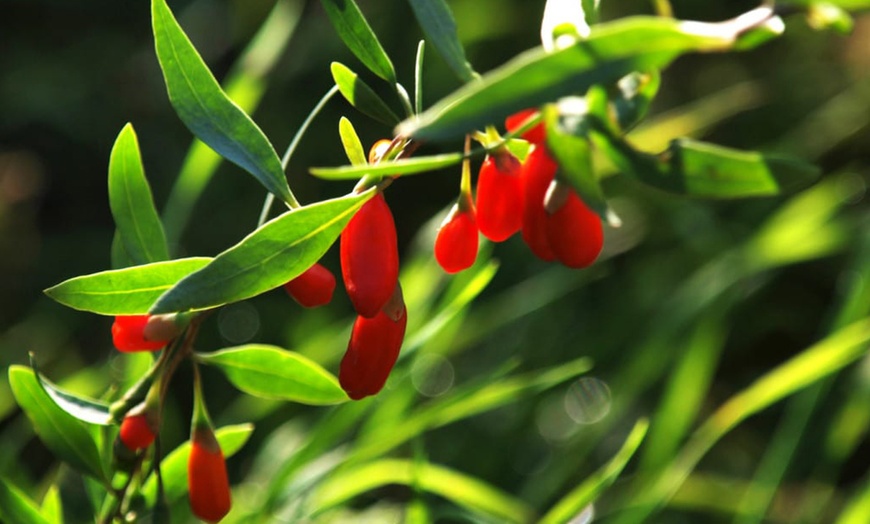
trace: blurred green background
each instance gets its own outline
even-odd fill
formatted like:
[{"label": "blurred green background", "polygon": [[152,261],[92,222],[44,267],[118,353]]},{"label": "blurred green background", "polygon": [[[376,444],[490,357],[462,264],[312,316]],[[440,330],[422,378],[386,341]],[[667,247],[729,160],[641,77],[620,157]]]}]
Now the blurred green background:
[{"label": "blurred green background", "polygon": [[[788,16],[786,35],[750,52],[687,56],[667,70],[648,122],[629,135],[639,147],[658,152],[675,136],[691,136],[733,147],[793,154],[824,168],[818,185],[797,196],[726,202],[690,200],[647,189],[621,177],[609,177],[604,186],[625,227],[606,231],[605,255],[593,268],[577,273],[536,261],[517,237],[490,249],[500,268],[486,291],[434,336],[420,338],[383,395],[366,405],[388,428],[414,407],[446,398],[459,388],[496,383],[501,372],[533,373],[588,355],[595,366],[584,378],[541,391],[525,391],[497,409],[427,432],[417,442],[429,460],[480,478],[543,511],[615,452],[637,417],[652,417],[651,435],[630,473],[669,461],[689,427],[761,375],[825,336],[832,328],[866,316],[870,257],[865,195],[870,147],[870,17],[858,15],[851,35],[812,30],[801,15]],[[111,348],[108,319],[66,309],[43,296],[41,290],[73,276],[109,269],[113,226],[107,200],[106,175],[110,147],[126,121],[135,124],[158,209],[166,204],[192,138],[169,106],[151,39],[148,1],[4,1],[0,27],[0,357],[5,366],[25,363],[32,351],[45,374],[74,391],[97,396],[129,374],[130,363]],[[828,522],[869,479],[870,361],[864,361],[743,423],[716,446],[657,522],[716,522],[721,521]],[[289,43],[268,48],[279,54],[268,77],[240,92],[263,95],[253,117],[281,152],[331,82],[329,63],[336,59],[362,73],[363,68],[338,39],[318,1],[288,1],[284,6]],[[343,293],[325,310],[303,311],[277,290],[223,310],[205,325],[196,349],[205,351],[256,340],[302,351],[336,370],[352,311]],[[399,180],[386,193],[399,229],[412,326],[418,328],[437,314],[439,294],[450,285],[429,260],[434,231],[459,188],[458,169]],[[254,228],[264,195],[257,183],[233,165],[221,164],[186,220],[177,216],[166,224],[176,256],[216,255]],[[470,61],[479,72],[489,70],[538,42],[543,0],[455,0],[450,2]],[[227,76],[274,5],[272,0],[199,0],[170,2],[181,23],[219,80]],[[234,483],[257,476],[272,429],[304,434],[330,410],[267,403],[240,398],[219,374],[206,370],[209,404],[218,423],[257,422],[252,442],[230,464]],[[346,193],[353,185],[315,180],[306,168],[346,164],[337,133],[339,116],[350,116],[366,146],[392,133],[335,98],[314,123],[288,169],[289,183],[303,203]],[[38,498],[58,470],[16,408],[5,381],[0,382],[0,473]],[[414,54],[421,34],[405,1],[358,1],[396,66],[402,83],[412,86]],[[163,435],[169,448],[184,440],[190,408],[189,370],[182,370]],[[756,7],[753,2],[671,2],[678,18],[718,21]],[[459,85],[431,47],[426,56],[424,99],[427,107]],[[652,13],[651,1],[603,1],[602,19]],[[409,501],[409,489],[384,489],[349,506],[357,509]],[[443,521],[467,521],[436,496],[427,507]],[[767,504],[752,506],[750,485],[775,491]],[[459,143],[421,147],[420,154],[459,149]],[[391,456],[414,457],[416,447],[405,444]],[[389,93],[371,74],[362,76],[388,98]],[[337,272],[337,249],[331,250],[325,263]],[[631,486],[618,483],[612,508]]]}]

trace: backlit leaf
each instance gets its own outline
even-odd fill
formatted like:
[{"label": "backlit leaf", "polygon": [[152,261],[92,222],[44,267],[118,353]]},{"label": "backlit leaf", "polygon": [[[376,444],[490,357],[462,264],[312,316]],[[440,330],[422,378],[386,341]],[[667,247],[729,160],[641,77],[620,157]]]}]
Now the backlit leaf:
[{"label": "backlit leaf", "polygon": [[375,92],[350,69],[339,62],[333,62],[330,68],[335,82],[345,99],[354,107],[363,113],[387,125],[393,126],[399,121],[398,117]]},{"label": "backlit leaf", "polygon": [[475,78],[475,72],[468,62],[462,45],[458,37],[456,23],[448,5],[442,0],[409,0],[418,22],[422,28],[428,40],[436,49],[457,77],[464,82],[468,82]]},{"label": "backlit leaf", "polygon": [[381,78],[392,84],[396,83],[396,74],[392,63],[354,0],[321,0],[324,9],[342,41],[367,68]]}]

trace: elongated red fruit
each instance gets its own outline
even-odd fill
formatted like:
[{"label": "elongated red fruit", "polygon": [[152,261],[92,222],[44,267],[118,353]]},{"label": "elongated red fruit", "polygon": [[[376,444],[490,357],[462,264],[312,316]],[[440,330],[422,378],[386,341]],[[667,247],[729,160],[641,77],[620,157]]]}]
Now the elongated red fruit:
[{"label": "elongated red fruit", "polygon": [[572,268],[586,268],[596,260],[602,249],[603,243],[603,227],[600,217],[587,207],[576,193],[569,190],[567,200],[555,213],[548,217],[546,227],[549,243],[558,260],[565,265]]},{"label": "elongated red fruit", "polygon": [[146,414],[141,413],[139,414],[126,416],[123,420],[120,427],[119,437],[122,443],[131,451],[137,451],[148,447],[153,443],[155,436],[147,419]]},{"label": "elongated red fruit", "polygon": [[336,286],[336,279],[331,271],[319,263],[316,263],[299,276],[284,284],[284,289],[295,301],[304,307],[311,308],[327,305],[331,300]]},{"label": "elongated red fruit", "polygon": [[457,273],[473,265],[476,259],[479,243],[478,230],[473,209],[460,210],[458,205],[454,205],[438,231],[434,246],[434,255],[440,266],[448,273]]},{"label": "elongated red fruit", "polygon": [[523,214],[523,206],[522,183],[520,177],[521,165],[516,157],[506,151],[493,156],[487,156],[482,165],[478,176],[476,200],[477,222],[481,233],[492,241],[500,242],[505,240],[521,229]]},{"label": "elongated red fruit", "polygon": [[135,315],[133,316],[116,316],[112,328],[113,343],[118,350],[124,352],[149,351],[154,351],[162,348],[166,345],[167,341],[163,340],[146,340],[144,336],[145,327],[149,319],[149,315]]},{"label": "elongated red fruit", "polygon": [[195,516],[207,522],[219,522],[231,509],[231,496],[230,489],[224,456],[214,435],[210,428],[198,428],[193,431],[190,453],[188,463],[188,481],[189,499],[192,511]]},{"label": "elongated red fruit", "polygon": [[[534,108],[522,110],[507,117],[505,122],[505,126],[508,131],[513,131],[519,127],[522,123],[538,110]],[[542,144],[546,137],[543,121],[526,131],[521,136],[526,140],[534,144]]]},{"label": "elongated red fruit", "polygon": [[544,201],[547,190],[556,173],[558,166],[550,156],[544,144],[535,146],[526,159],[523,165],[522,173],[524,204],[522,227],[522,238],[536,256],[545,261],[553,261],[556,257],[549,243],[546,227],[546,223],[549,217],[544,207]]},{"label": "elongated red fruit", "polygon": [[366,318],[375,317],[391,296],[398,282],[399,263],[396,231],[393,216],[382,194],[378,193],[367,202],[362,207],[350,221],[341,235],[340,246],[340,255],[343,279],[346,290],[356,312]]},{"label": "elongated red fruit", "polygon": [[394,321],[383,311],[373,318],[358,316],[354,324],[347,350],[340,365],[339,383],[351,399],[358,400],[370,395],[375,395],[382,389],[398,357],[404,336],[407,322],[407,313],[403,306],[399,317]]}]

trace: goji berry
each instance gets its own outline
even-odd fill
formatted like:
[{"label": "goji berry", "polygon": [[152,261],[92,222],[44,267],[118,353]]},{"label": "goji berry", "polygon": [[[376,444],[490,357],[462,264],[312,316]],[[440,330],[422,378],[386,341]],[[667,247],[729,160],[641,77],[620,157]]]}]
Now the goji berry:
[{"label": "goji berry", "polygon": [[284,284],[285,291],[297,302],[304,307],[311,308],[322,306],[327,304],[331,301],[336,284],[336,279],[331,271],[319,263],[315,263],[299,276]]},{"label": "goji berry", "polygon": [[340,256],[343,280],[349,297],[357,313],[368,318],[375,317],[390,298],[398,281],[399,263],[396,230],[392,214],[382,194],[378,193],[367,202],[362,207],[350,221],[341,235],[340,246]]},{"label": "goji berry", "polygon": [[339,383],[351,399],[358,400],[370,395],[375,395],[382,389],[398,357],[403,340],[407,322],[407,311],[403,308],[398,319],[394,321],[385,312],[380,312],[373,318],[358,316],[353,327],[347,350],[340,364]]},{"label": "goji berry", "polygon": [[131,451],[137,451],[149,447],[155,439],[155,435],[148,421],[145,413],[141,413],[134,415],[129,415],[124,418],[120,426],[119,438],[124,445]]},{"label": "goji berry", "polygon": [[588,208],[573,190],[568,190],[567,200],[557,211],[548,217],[546,224],[547,239],[557,259],[566,266],[573,268],[585,268],[592,264],[600,254],[603,244],[603,230],[602,223],[598,215]]},{"label": "goji berry", "polygon": [[524,162],[522,172],[524,204],[522,227],[522,238],[536,256],[545,261],[551,261],[556,258],[547,237],[546,222],[550,218],[544,207],[544,199],[548,188],[556,173],[558,166],[550,156],[543,144],[534,147]]},{"label": "goji berry", "polygon": [[211,429],[207,428],[198,428],[193,431],[190,454],[188,461],[188,481],[189,499],[192,511],[195,516],[207,522],[218,522],[228,513],[231,507],[231,496],[225,460],[219,445]]},{"label": "goji berry", "polygon": [[504,241],[522,228],[523,206],[522,183],[520,177],[521,165],[515,156],[505,151],[492,156],[487,156],[480,169],[477,184],[476,206],[478,227],[483,235],[495,242]]},{"label": "goji berry", "polygon": [[152,351],[158,350],[164,347],[168,341],[164,340],[149,340],[145,338],[144,331],[149,319],[149,315],[135,315],[131,316],[116,316],[112,328],[113,343],[118,350],[123,352]]},{"label": "goji berry", "polygon": [[448,273],[456,273],[465,269],[474,264],[479,246],[478,230],[473,209],[461,210],[458,205],[454,206],[439,228],[434,245],[434,255],[440,266]]}]

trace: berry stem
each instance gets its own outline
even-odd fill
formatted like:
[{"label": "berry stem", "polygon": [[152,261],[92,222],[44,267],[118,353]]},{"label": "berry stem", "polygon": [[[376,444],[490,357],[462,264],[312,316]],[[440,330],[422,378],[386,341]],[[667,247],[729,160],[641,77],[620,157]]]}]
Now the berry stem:
[{"label": "berry stem", "polygon": [[464,151],[465,157],[462,162],[460,188],[460,195],[457,202],[460,211],[465,212],[469,211],[473,208],[473,204],[471,184],[471,172],[470,159],[471,139],[470,135],[466,135],[464,145]]}]

